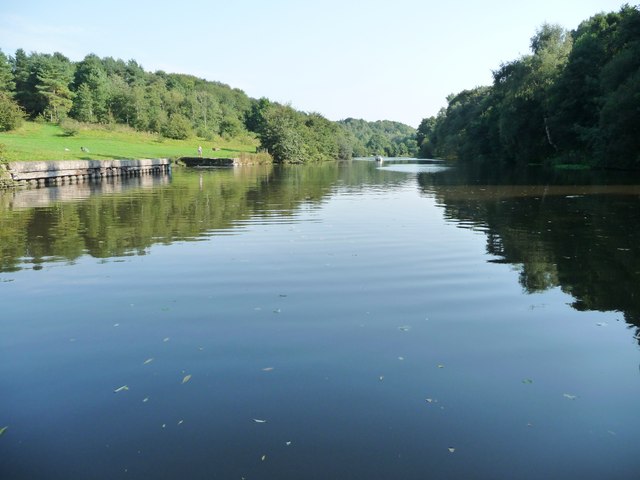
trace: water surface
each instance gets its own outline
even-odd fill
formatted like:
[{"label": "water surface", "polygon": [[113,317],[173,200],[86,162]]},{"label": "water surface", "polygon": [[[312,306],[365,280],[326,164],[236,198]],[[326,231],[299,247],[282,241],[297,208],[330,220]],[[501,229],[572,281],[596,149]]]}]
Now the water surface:
[{"label": "water surface", "polygon": [[0,383],[0,429],[0,479],[175,479],[298,479],[637,478],[640,382],[639,362],[640,189],[638,180],[572,172],[551,174],[540,170],[497,175],[432,164],[358,161],[310,167],[174,170],[172,176],[4,193],[0,197]]}]

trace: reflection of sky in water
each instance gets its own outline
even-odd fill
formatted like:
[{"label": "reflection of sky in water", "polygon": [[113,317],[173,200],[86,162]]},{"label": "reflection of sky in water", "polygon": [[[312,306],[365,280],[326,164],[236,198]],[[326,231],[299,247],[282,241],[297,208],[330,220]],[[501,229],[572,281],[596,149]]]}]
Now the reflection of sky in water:
[{"label": "reflection of sky in water", "polygon": [[391,171],[403,173],[438,173],[449,169],[451,167],[445,166],[436,165],[418,164],[399,164],[395,165],[384,165],[378,168],[381,170]]}]

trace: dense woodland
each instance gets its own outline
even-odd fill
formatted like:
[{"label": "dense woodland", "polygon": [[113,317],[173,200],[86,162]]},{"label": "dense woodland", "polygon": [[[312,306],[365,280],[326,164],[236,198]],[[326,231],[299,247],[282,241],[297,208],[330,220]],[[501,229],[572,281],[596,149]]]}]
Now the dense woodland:
[{"label": "dense woodland", "polygon": [[549,161],[559,163],[611,168],[640,168],[640,9],[626,5],[619,12],[598,14],[580,24],[576,30],[568,31],[553,25],[543,25],[531,40],[531,53],[499,67],[493,74],[493,85],[466,90],[448,97],[448,105],[435,117],[425,118],[417,129],[421,156],[466,160],[488,160],[496,164],[524,165]]},{"label": "dense woodland", "polygon": [[333,123],[317,113],[305,113],[263,98],[255,100],[240,90],[221,83],[204,80],[190,75],[166,73],[162,71],[148,72],[134,60],[125,61],[88,55],[81,61],[75,63],[61,54],[26,53],[20,48],[12,57],[0,52],[0,131],[18,128],[25,117],[35,121],[59,123],[72,134],[75,121],[90,124],[122,124],[139,131],[154,132],[167,138],[186,139],[195,136],[203,138],[257,136],[262,147],[278,162],[301,163],[350,158],[354,154],[410,155],[417,152],[415,129],[395,122],[369,122],[351,119]]}]

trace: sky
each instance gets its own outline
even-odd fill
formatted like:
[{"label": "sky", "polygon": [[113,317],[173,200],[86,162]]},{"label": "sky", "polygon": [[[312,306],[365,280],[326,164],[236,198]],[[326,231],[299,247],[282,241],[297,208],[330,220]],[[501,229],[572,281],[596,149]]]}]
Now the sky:
[{"label": "sky", "polygon": [[10,56],[20,47],[27,52],[52,53],[57,51],[77,62],[91,52],[99,56],[136,60],[146,70],[188,74],[240,88],[253,98],[265,97],[307,112],[317,112],[332,120],[355,118],[400,121],[416,128],[422,119],[436,114],[446,103],[447,95],[492,82],[491,72],[504,63],[529,53],[529,40],[543,23],[558,24],[570,30],[596,13],[617,11],[624,2],[605,0],[437,0],[322,0],[317,2],[285,0],[184,0],[172,2],[141,0],[79,1],[75,0],[0,0],[0,49]]}]

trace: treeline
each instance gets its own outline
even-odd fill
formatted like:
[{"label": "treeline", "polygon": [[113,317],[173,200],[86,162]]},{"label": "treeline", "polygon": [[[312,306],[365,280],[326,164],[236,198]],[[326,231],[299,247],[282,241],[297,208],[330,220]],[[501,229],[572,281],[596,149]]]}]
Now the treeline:
[{"label": "treeline", "polygon": [[403,156],[414,157],[419,152],[416,143],[416,131],[413,127],[397,122],[386,120],[371,122],[360,119],[348,118],[337,122],[349,132],[350,142],[353,147],[353,155],[359,157],[374,155],[381,155],[391,157],[399,157]]},{"label": "treeline", "polygon": [[640,168],[640,12],[638,8],[626,5],[617,12],[598,14],[580,24],[576,30],[569,32],[556,25],[543,25],[531,40],[531,53],[501,66],[493,74],[494,84],[463,91],[448,97],[448,106],[435,117],[425,118],[418,128],[417,139],[421,156],[466,160],[486,160],[515,165],[548,162],[574,164],[613,168]]},{"label": "treeline", "polygon": [[[58,123],[70,118],[81,122],[105,124],[125,124],[137,130],[156,132],[170,138],[187,138],[194,134],[207,138],[216,135],[237,136],[244,128],[244,117],[251,107],[251,99],[242,91],[217,82],[209,82],[189,75],[146,72],[137,62],[87,55],[81,62],[73,62],[60,53],[48,54],[35,53],[27,54],[20,48],[12,58],[0,53],[0,90],[5,104],[13,99],[29,119]],[[0,118],[0,129],[8,130],[12,126]]]},{"label": "treeline", "polygon": [[336,122],[332,122],[317,113],[306,113],[298,111],[289,106],[270,102],[267,98],[262,98],[253,104],[247,119],[247,127],[258,135],[262,147],[272,155],[275,161],[289,163],[303,163],[352,158],[352,146],[345,132]]},{"label": "treeline", "polygon": [[331,122],[318,113],[305,113],[263,98],[254,100],[240,90],[218,82],[209,81],[185,74],[174,74],[161,71],[147,72],[134,60],[125,61],[88,54],[82,61],[73,62],[62,54],[26,53],[20,48],[12,58],[0,51],[0,131],[12,130],[18,127],[24,118],[36,121],[59,123],[73,133],[75,121],[91,124],[123,124],[140,131],[154,132],[168,138],[186,139],[196,135],[202,138],[253,136],[259,138],[262,150],[267,151],[278,162],[302,163],[351,158],[352,154],[365,155],[380,153],[391,156],[415,154],[415,129],[393,122],[368,122],[350,119],[340,122]]}]

